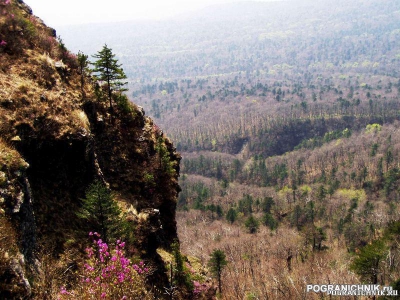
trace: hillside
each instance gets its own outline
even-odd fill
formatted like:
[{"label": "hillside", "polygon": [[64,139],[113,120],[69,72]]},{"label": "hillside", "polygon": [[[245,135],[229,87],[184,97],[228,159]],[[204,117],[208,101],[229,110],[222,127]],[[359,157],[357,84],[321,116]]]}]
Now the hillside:
[{"label": "hillside", "polygon": [[[205,265],[215,249],[223,250],[229,262],[222,276],[222,299],[320,299],[323,295],[305,292],[307,284],[346,284],[369,283],[392,286],[397,290],[400,276],[398,239],[399,201],[399,119],[400,113],[399,46],[400,3],[394,0],[320,1],[247,2],[214,6],[174,20],[150,23],[137,22],[113,24],[104,34],[117,47],[119,56],[127,67],[133,97],[172,137],[183,156],[180,183],[182,190],[178,199],[178,230],[183,252],[200,258]],[[87,37],[90,30],[104,29],[102,24],[81,28]],[[70,40],[71,28],[62,28],[63,36]],[[87,41],[84,51],[92,53],[93,41]]]},{"label": "hillside", "polygon": [[[62,257],[63,271],[83,262],[69,259],[72,250],[83,251],[84,240],[76,228],[84,227],[76,216],[87,188],[95,178],[109,184],[133,229],[132,257],[142,258],[157,269],[150,277],[150,292],[161,298],[160,288],[171,294],[179,282],[180,298],[213,297],[215,289],[207,278],[212,275],[205,267],[215,250],[223,251],[228,262],[222,273],[221,299],[319,299],[325,295],[306,292],[306,284],[378,284],[400,290],[399,240],[400,196],[399,74],[400,60],[400,4],[398,0],[301,1],[252,2],[218,5],[168,21],[80,25],[62,28],[58,31],[71,49],[92,55],[106,43],[111,46],[126,70],[130,90],[127,95],[153,118],[146,117],[139,106],[115,101],[115,114],[99,102],[92,85],[79,86],[81,77],[72,55],[62,47],[63,43],[22,5],[19,9],[23,21],[1,26],[2,53],[0,133],[4,166],[2,178],[3,211],[2,228],[12,228],[4,240],[15,249],[2,263],[13,267],[18,256],[36,260],[34,249],[47,249],[50,240],[52,253]],[[54,62],[62,59],[69,67],[68,71],[57,69]],[[171,244],[178,235],[184,257]],[[165,271],[175,271],[174,283],[169,283]],[[29,273],[27,267],[13,268],[15,274]],[[180,156],[165,134],[170,137],[183,157],[179,168]],[[5,40],[5,33],[16,40]],[[2,22],[11,20],[2,14]]]},{"label": "hillside", "polygon": [[[180,155],[171,142],[145,113],[142,108],[130,103],[123,95],[113,92],[114,109],[111,111],[98,90],[95,94],[94,81],[79,66],[77,56],[69,51],[54,29],[49,28],[20,0],[0,2],[0,213],[0,299],[54,299],[72,292],[70,299],[77,297],[82,286],[79,272],[83,272],[86,253],[90,246],[89,231],[94,231],[87,218],[82,217],[84,204],[88,205],[92,189],[100,186],[99,198],[110,193],[114,207],[118,221],[126,227],[117,229],[127,243],[117,242],[117,247],[126,248],[126,252],[114,252],[126,256],[133,261],[141,262],[135,273],[137,284],[128,291],[137,288],[136,298],[144,299],[153,296],[163,298],[163,287],[169,287],[166,263],[157,251],[171,251],[171,244],[178,242],[175,217],[176,199],[180,189],[178,183]],[[144,262],[146,275],[141,275]],[[102,213],[102,224],[107,221]],[[102,236],[103,241],[107,242],[107,236]]]},{"label": "hillside", "polygon": [[[85,38],[100,30],[107,42],[114,45],[126,68],[134,98],[162,126],[166,128],[181,152],[208,150],[237,154],[248,140],[251,153],[264,156],[281,154],[292,149],[301,142],[316,135],[323,136],[326,132],[348,128],[360,129],[370,123],[391,121],[396,118],[399,107],[397,101],[399,85],[398,76],[399,61],[398,44],[400,9],[398,1],[338,1],[333,7],[326,1],[287,1],[268,3],[248,2],[213,6],[190,16],[183,16],[179,19],[154,23],[128,22],[110,24],[107,28],[100,24],[80,27],[80,34],[76,35],[75,27],[62,28],[61,33],[75,49],[92,54],[99,41]],[[327,124],[311,130],[307,122],[307,118],[327,120]],[[291,129],[280,142],[277,138],[287,126]]]}]

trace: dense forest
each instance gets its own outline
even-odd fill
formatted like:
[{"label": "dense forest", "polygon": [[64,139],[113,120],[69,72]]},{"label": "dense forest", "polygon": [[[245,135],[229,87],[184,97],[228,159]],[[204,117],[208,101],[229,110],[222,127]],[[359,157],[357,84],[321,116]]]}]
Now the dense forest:
[{"label": "dense forest", "polygon": [[98,41],[86,37],[101,29],[108,43],[114,47],[129,77],[130,97],[143,108],[171,137],[182,156],[180,184],[182,189],[178,199],[178,229],[182,248],[187,255],[199,257],[205,265],[213,250],[219,248],[226,254],[228,262],[222,275],[222,294],[224,299],[306,299],[320,296],[305,293],[305,284],[346,284],[365,283],[398,286],[400,277],[399,255],[400,175],[400,122],[400,2],[396,0],[316,1],[301,0],[263,3],[249,2],[214,6],[192,15],[187,15],[175,20],[150,23],[117,23],[107,28],[102,25],[83,27],[80,35],[72,34],[74,27],[63,28],[59,31],[72,47],[77,45],[87,53],[93,53]]}]

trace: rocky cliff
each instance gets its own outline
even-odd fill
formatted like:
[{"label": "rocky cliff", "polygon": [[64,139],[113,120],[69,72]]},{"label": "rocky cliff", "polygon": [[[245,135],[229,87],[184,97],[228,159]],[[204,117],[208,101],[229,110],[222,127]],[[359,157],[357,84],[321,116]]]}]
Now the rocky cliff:
[{"label": "rocky cliff", "polygon": [[[45,254],[57,260],[65,256],[66,252],[77,251],[83,247],[84,241],[79,232],[83,221],[76,217],[88,186],[95,180],[100,180],[110,188],[129,222],[134,240],[135,253],[154,267],[153,284],[161,288],[168,280],[161,260],[156,251],[159,247],[168,249],[177,237],[175,217],[176,198],[179,191],[178,181],[180,156],[170,141],[141,108],[133,104],[116,105],[111,114],[106,104],[97,100],[90,78],[85,78],[85,86],[81,86],[81,76],[75,56],[67,51],[61,40],[57,40],[55,30],[45,26],[41,20],[33,15],[29,7],[19,0],[0,0],[0,260],[0,298],[16,298],[35,297],[38,285],[45,269],[44,260]],[[65,263],[72,267],[76,262],[71,257]]]}]

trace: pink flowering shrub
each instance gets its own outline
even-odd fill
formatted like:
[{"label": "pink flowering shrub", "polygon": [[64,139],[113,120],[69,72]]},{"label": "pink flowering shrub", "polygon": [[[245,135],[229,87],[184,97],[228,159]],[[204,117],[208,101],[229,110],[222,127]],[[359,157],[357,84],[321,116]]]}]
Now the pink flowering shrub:
[{"label": "pink flowering shrub", "polygon": [[2,6],[6,6],[10,4],[11,2],[11,0],[0,0],[0,5]]},{"label": "pink flowering shrub", "polygon": [[198,295],[201,294],[209,289],[209,286],[207,284],[201,283],[197,281],[193,281],[194,289],[193,291],[194,295]]},{"label": "pink flowering shrub", "polygon": [[42,48],[48,53],[52,55],[54,55],[54,49],[56,49],[57,45],[57,41],[54,37],[42,34],[38,37],[40,38]]},{"label": "pink flowering shrub", "polygon": [[138,264],[133,264],[124,254],[125,243],[118,240],[113,248],[103,242],[98,233],[89,233],[94,239],[92,246],[86,249],[87,258],[83,266],[83,270],[80,272],[81,282],[79,287],[73,291],[67,291],[66,287],[61,287],[58,299],[147,299],[151,296],[146,292],[144,280],[149,270],[142,261]]},{"label": "pink flowering shrub", "polygon": [[77,55],[67,50],[59,50],[60,54],[58,55],[59,57],[68,67],[73,68],[77,68],[78,66],[78,64]]},{"label": "pink flowering shrub", "polygon": [[21,12],[10,0],[0,0],[0,13],[2,17],[2,21],[0,24],[0,40],[8,42],[0,48],[4,52],[11,54],[16,54],[21,53],[24,49],[33,47],[34,42],[37,35],[37,31],[35,26],[31,23],[30,19],[25,17]]}]

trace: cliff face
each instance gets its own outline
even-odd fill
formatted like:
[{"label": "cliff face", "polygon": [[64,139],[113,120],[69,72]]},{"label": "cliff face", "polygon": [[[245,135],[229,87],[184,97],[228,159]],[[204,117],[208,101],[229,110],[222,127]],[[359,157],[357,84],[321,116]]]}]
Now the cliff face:
[{"label": "cliff face", "polygon": [[170,141],[145,113],[141,108],[133,104],[123,107],[116,106],[111,116],[105,103],[97,101],[91,83],[86,83],[82,90],[81,80],[75,56],[67,51],[55,37],[55,31],[45,26],[22,1],[0,1],[0,192],[0,298],[20,298],[30,296],[35,288],[35,279],[42,272],[41,255],[45,249],[55,258],[65,253],[67,241],[77,246],[82,243],[76,231],[82,224],[76,215],[88,186],[95,180],[100,180],[109,186],[130,222],[135,240],[134,247],[139,255],[158,268],[153,276],[161,286],[167,281],[163,264],[156,251],[160,247],[168,248],[177,237],[175,217],[176,198],[179,191],[178,182],[180,157]]}]

